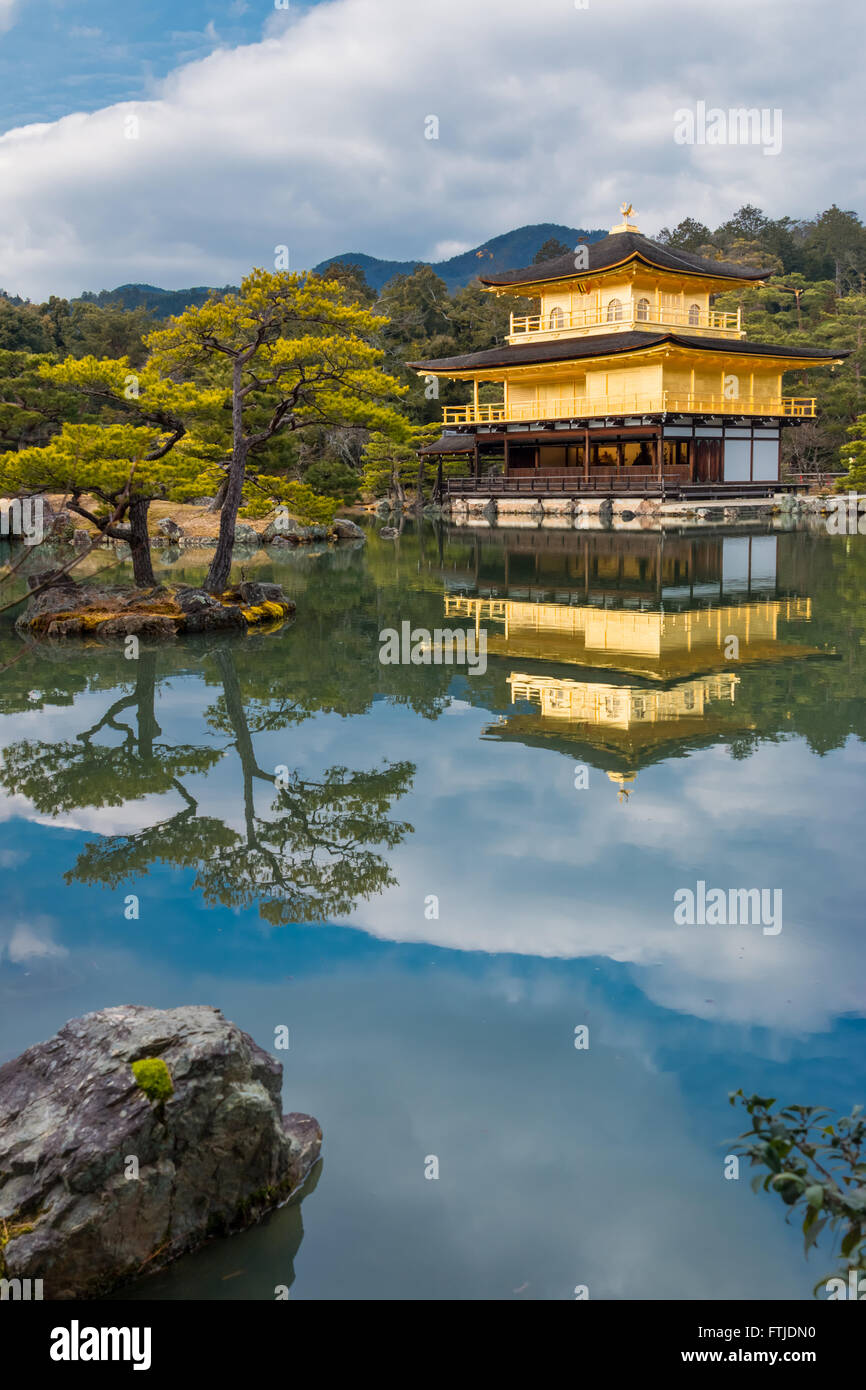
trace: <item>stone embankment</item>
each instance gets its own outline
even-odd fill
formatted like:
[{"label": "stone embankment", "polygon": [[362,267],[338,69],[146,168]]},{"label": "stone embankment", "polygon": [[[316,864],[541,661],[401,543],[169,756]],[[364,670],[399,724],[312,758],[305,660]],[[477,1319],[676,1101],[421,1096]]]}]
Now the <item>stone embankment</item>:
[{"label": "stone embankment", "polygon": [[[699,527],[714,524],[769,522],[781,525],[796,524],[829,516],[842,501],[824,496],[802,496],[780,493],[767,498],[726,498],[722,500],[671,500],[626,498],[610,499],[540,499],[531,497],[454,499],[450,503],[448,513],[453,524],[482,528],[496,525],[532,529],[542,525],[550,529],[595,529],[601,527],[638,530],[659,528],[667,525]],[[858,499],[859,511],[866,513],[866,497]]]}]

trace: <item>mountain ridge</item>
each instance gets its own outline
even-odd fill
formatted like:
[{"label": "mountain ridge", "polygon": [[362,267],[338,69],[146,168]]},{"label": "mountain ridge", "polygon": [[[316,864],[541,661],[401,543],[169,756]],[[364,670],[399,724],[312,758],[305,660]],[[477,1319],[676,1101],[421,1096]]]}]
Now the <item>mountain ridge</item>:
[{"label": "mountain ridge", "polygon": [[[605,229],[582,229],[569,227],[563,224],[543,223],[527,225],[499,235],[442,261],[432,262],[419,258],[403,261],[375,257],[363,252],[346,252],[326,258],[311,268],[321,274],[333,263],[342,262],[356,265],[363,270],[368,283],[377,294],[396,274],[410,274],[418,264],[428,264],[443,280],[451,293],[469,284],[482,271],[497,272],[530,264],[543,243],[553,237],[574,246],[582,239],[590,243],[608,234]],[[202,305],[215,290],[222,293],[235,293],[239,287],[231,285],[216,287],[198,286],[171,291],[145,283],[128,283],[110,290],[84,291],[77,301],[99,304],[119,303],[126,309],[143,307],[151,310],[158,320],[179,314],[189,307]]]},{"label": "mountain ridge", "polygon": [[417,264],[428,264],[443,280],[451,292],[464,286],[483,271],[504,271],[529,264],[545,241],[554,238],[574,246],[582,239],[591,242],[607,235],[607,229],[579,229],[560,224],[543,223],[527,225],[499,235],[442,261],[434,262],[420,260],[400,261],[374,257],[364,252],[347,252],[327,258],[312,268],[320,274],[335,262],[345,262],[361,266],[372,289],[379,291],[395,274],[409,274]]}]

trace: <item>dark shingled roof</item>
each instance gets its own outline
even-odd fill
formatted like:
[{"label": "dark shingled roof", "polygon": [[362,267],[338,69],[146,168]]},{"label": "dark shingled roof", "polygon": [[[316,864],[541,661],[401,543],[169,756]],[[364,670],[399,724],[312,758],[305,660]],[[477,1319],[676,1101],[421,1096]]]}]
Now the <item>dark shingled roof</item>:
[{"label": "dark shingled roof", "polygon": [[474,435],[463,435],[443,433],[435,442],[424,446],[417,451],[422,455],[429,454],[436,455],[448,453],[462,453],[474,451],[476,440]]},{"label": "dark shingled roof", "polygon": [[624,331],[617,333],[537,342],[525,345],[511,345],[456,357],[408,363],[410,369],[446,372],[536,364],[605,356],[647,349],[667,343],[697,351],[709,351],[752,356],[777,356],[785,358],[801,358],[808,361],[834,361],[849,355],[848,351],[828,352],[811,348],[755,343],[734,339],[701,337],[667,332]]},{"label": "dark shingled roof", "polygon": [[612,233],[599,241],[587,244],[588,268],[576,271],[573,252],[555,259],[494,275],[480,275],[481,283],[493,287],[500,287],[532,284],[591,275],[636,258],[651,267],[684,274],[710,276],[714,278],[746,281],[756,281],[768,278],[773,270],[756,270],[741,264],[711,260],[683,251],[658,244],[638,232]]}]

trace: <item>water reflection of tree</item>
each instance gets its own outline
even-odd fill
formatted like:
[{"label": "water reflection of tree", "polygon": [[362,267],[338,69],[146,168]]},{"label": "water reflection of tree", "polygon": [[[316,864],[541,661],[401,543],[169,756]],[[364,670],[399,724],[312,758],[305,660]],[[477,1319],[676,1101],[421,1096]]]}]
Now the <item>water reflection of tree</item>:
[{"label": "water reflection of tree", "polygon": [[[232,648],[227,644],[216,649],[214,665],[223,692],[207,713],[208,725],[225,740],[222,747],[166,744],[156,717],[157,653],[141,651],[132,690],[112,702],[100,719],[75,739],[54,743],[23,740],[5,749],[0,781],[7,792],[27,796],[41,814],[58,814],[84,807],[120,806],[129,800],[176,790],[186,804],[175,814],[131,834],[110,835],[85,847],[66,879],[115,887],[145,873],[154,861],[196,871],[195,885],[208,903],[237,907],[258,904],[260,915],[273,924],[325,919],[350,912],[359,899],[366,899],[396,882],[380,848],[393,849],[413,827],[388,815],[393,802],[409,790],[416,768],[409,762],[388,762],[367,772],[332,766],[315,780],[290,769],[276,786],[274,771],[260,767],[254,745],[254,728],[275,729],[308,717],[312,710],[293,701],[263,704],[251,729]],[[181,778],[209,771],[230,747],[238,756],[242,780],[243,833],[213,815],[201,814],[196,798]],[[274,793],[267,814],[256,808],[256,784],[267,783]],[[121,739],[110,744],[99,741],[109,730]]]}]

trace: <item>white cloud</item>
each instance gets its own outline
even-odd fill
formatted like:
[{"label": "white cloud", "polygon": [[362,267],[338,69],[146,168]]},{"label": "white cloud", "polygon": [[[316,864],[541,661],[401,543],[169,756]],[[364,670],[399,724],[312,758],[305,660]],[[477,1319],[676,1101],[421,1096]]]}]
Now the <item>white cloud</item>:
[{"label": "white cloud", "polygon": [[[7,286],[35,297],[142,280],[173,286],[234,281],[253,264],[271,264],[276,244],[289,244],[293,265],[304,266],[351,248],[403,259],[434,255],[447,244],[470,245],[522,223],[547,220],[594,226],[610,226],[623,196],[633,200],[646,231],[690,213],[714,223],[748,198],[774,213],[809,214],[835,200],[852,207],[864,203],[864,177],[857,157],[863,134],[857,64],[838,64],[839,32],[860,22],[852,0],[828,27],[819,8],[799,7],[795,24],[784,0],[736,0],[710,11],[682,0],[663,0],[648,13],[641,0],[613,0],[580,12],[557,0],[536,0],[529,15],[524,0],[440,0],[435,7],[406,5],[403,0],[332,0],[304,11],[272,12],[261,43],[219,51],[176,70],[157,87],[155,98],[10,131],[0,139],[0,170],[5,194],[0,215],[0,252]],[[674,111],[697,102],[783,109],[783,152],[767,159],[757,147],[678,146],[673,139]],[[124,139],[124,117],[135,112],[140,121],[140,139]],[[439,116],[439,140],[423,138],[428,114]]]},{"label": "white cloud", "polygon": [[11,28],[17,17],[15,12],[17,8],[18,0],[0,0],[0,33],[4,33]]},{"label": "white cloud", "polygon": [[19,965],[32,961],[66,957],[69,951],[52,939],[56,924],[48,917],[38,917],[32,922],[19,922],[14,925],[6,943],[0,937],[0,961],[5,951],[10,962]]}]

